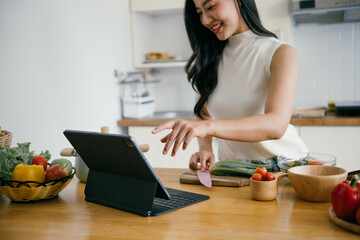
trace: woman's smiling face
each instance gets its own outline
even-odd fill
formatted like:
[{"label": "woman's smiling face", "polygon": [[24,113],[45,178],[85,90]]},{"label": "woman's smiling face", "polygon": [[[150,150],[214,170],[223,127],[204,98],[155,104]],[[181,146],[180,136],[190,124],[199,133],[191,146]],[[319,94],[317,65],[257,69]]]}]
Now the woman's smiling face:
[{"label": "woman's smiling face", "polygon": [[240,24],[244,23],[240,14],[238,4],[236,0],[193,0],[196,10],[199,15],[200,20],[203,26],[207,28],[211,31],[217,36],[219,40],[226,40],[231,36],[240,33],[242,28]]}]

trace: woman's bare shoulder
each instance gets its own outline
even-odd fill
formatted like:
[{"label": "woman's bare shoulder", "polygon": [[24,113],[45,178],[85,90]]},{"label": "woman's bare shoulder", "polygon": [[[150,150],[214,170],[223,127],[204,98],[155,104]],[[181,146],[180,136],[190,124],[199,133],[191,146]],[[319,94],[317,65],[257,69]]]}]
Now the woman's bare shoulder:
[{"label": "woman's bare shoulder", "polygon": [[281,44],[276,50],[273,57],[282,57],[280,56],[287,57],[293,57],[298,58],[298,54],[296,49],[292,46],[288,44]]},{"label": "woman's bare shoulder", "polygon": [[296,49],[292,46],[288,44],[281,44],[276,50],[272,58],[271,65],[271,67],[278,66],[286,66],[289,64],[298,64],[298,54]]}]

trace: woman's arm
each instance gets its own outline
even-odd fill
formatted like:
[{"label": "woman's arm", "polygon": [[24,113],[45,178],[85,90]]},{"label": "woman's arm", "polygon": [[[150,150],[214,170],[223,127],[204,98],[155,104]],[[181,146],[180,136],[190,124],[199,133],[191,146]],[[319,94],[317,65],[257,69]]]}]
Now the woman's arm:
[{"label": "woman's arm", "polygon": [[209,136],[230,140],[248,142],[255,142],[273,139],[278,139],[282,137],[286,130],[290,120],[293,106],[296,83],[298,71],[298,56],[296,51],[293,47],[283,44],[275,52],[271,61],[270,70],[271,74],[268,94],[265,105],[265,110],[264,114],[231,120],[211,120],[211,119],[199,121],[171,120],[160,125],[153,130],[153,134],[159,132],[165,129],[174,129],[166,138],[166,142],[163,153],[166,154],[170,148],[173,143],[174,145],[172,155],[176,154],[178,148],[182,142],[185,150],[193,137],[203,138]]},{"label": "woman's arm", "polygon": [[[213,152],[212,143],[212,137],[210,136],[206,136],[201,138],[197,138],[199,147],[199,151],[193,154],[190,159],[189,164],[189,168],[193,170],[196,170],[200,168],[203,172],[204,171],[210,167],[215,163],[215,157]],[[210,120],[212,119],[207,109],[206,104],[205,104],[203,108],[203,119],[199,118],[200,117],[195,116],[195,120],[197,121]],[[172,155],[175,155],[174,148],[173,151]],[[197,164],[200,163],[200,166]]]}]

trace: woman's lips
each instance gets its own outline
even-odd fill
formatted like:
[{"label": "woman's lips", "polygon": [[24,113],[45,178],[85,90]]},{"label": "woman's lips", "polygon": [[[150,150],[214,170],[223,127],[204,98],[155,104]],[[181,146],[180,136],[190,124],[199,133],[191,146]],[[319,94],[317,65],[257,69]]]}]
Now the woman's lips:
[{"label": "woman's lips", "polygon": [[218,24],[216,24],[212,25],[210,29],[216,34],[222,29],[222,24],[220,23]]}]

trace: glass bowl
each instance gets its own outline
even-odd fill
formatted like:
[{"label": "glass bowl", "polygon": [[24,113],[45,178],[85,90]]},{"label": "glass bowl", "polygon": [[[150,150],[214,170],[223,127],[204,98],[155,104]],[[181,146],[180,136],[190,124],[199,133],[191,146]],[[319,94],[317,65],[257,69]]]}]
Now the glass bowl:
[{"label": "glass bowl", "polygon": [[332,166],[336,166],[336,157],[332,155],[323,153],[307,152],[296,153],[292,158],[287,158],[282,156],[278,156],[277,158],[277,162],[281,172],[285,172],[286,173],[289,168],[297,166],[310,165],[319,165]]}]

